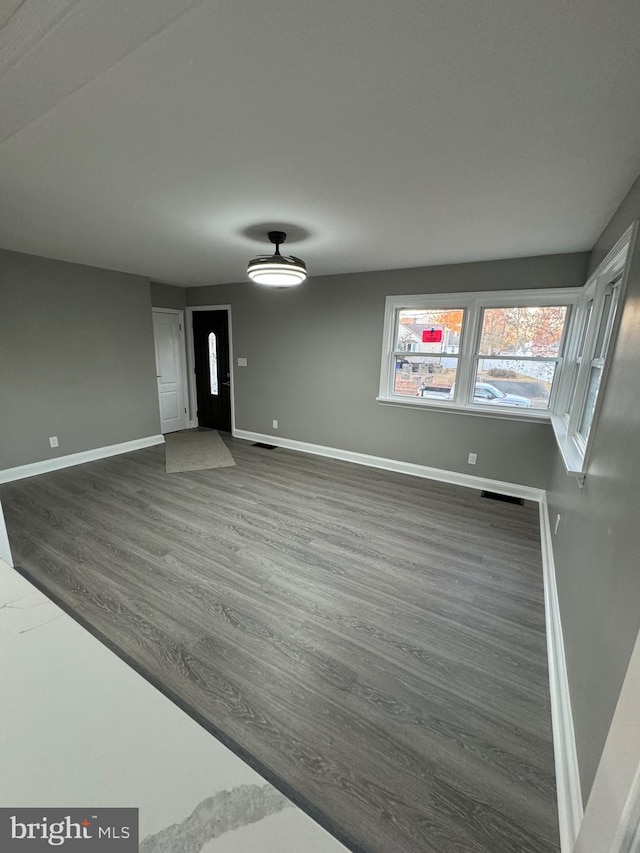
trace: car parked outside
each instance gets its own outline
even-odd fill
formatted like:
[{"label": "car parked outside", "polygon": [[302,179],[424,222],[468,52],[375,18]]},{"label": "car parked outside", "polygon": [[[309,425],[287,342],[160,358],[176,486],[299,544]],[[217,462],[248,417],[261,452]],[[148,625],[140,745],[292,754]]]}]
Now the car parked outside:
[{"label": "car parked outside", "polygon": [[[520,395],[506,393],[490,383],[476,382],[474,393],[474,402],[481,404],[528,408],[532,406],[531,400]],[[422,385],[416,392],[417,396],[443,400],[454,400],[455,383],[449,388],[445,386],[439,387]]]},{"label": "car parked outside", "polygon": [[490,383],[479,382],[475,383],[474,398],[475,403],[514,407],[526,407],[528,408],[532,406],[531,400],[523,396],[505,393]]}]

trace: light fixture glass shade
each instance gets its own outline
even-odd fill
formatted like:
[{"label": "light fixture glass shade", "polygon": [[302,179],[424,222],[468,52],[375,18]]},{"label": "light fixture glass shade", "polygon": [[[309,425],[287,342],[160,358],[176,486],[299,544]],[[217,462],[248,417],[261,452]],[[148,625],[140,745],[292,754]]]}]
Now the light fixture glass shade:
[{"label": "light fixture glass shade", "polygon": [[306,265],[302,260],[293,256],[284,256],[277,253],[269,256],[259,256],[250,261],[247,270],[249,277],[258,284],[277,287],[286,287],[298,285],[306,279],[307,275]]}]

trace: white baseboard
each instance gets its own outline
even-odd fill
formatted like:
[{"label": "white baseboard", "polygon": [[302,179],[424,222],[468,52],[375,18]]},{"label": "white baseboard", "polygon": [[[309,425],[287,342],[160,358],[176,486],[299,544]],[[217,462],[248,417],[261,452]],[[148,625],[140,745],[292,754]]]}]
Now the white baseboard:
[{"label": "white baseboard", "polygon": [[493,491],[535,501],[539,504],[549,676],[559,822],[562,853],[572,853],[584,813],[583,809],[572,713],[556,582],[555,570],[546,496],[546,490],[400,461],[243,430],[234,430],[233,435],[238,438],[271,444],[289,449],[374,467],[476,489]]},{"label": "white baseboard", "polygon": [[544,490],[522,485],[489,479],[472,475],[411,463],[320,445],[243,430],[233,430],[234,437],[256,442],[262,442],[293,450],[391,471],[467,487],[475,489],[492,491],[539,502],[544,494]]},{"label": "white baseboard", "polygon": [[[243,430],[233,430],[234,437],[250,441],[266,443],[293,450],[480,490],[484,489],[535,501],[539,503],[550,690],[561,848],[562,853],[569,853],[573,850],[583,816],[583,809],[572,714],[556,583],[552,543],[546,495],[545,490],[422,465]],[[0,471],[0,484],[162,443],[164,436],[157,435]]]},{"label": "white baseboard", "polygon": [[557,590],[551,531],[546,494],[540,500],[540,524],[545,603],[546,629],[552,722],[559,822],[561,853],[572,853],[584,815],[569,687]]},{"label": "white baseboard", "polygon": [[100,459],[133,451],[159,444],[164,443],[164,435],[154,435],[104,447],[89,450],[11,468],[0,470],[0,484],[9,482]]}]

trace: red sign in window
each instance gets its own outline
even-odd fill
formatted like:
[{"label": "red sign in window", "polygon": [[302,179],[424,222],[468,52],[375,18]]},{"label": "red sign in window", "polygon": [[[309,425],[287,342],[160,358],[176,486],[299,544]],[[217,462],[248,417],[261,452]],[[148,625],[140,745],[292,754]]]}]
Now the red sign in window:
[{"label": "red sign in window", "polygon": [[433,328],[429,330],[423,330],[422,337],[422,343],[438,343],[442,341],[443,333],[441,329],[435,329]]}]

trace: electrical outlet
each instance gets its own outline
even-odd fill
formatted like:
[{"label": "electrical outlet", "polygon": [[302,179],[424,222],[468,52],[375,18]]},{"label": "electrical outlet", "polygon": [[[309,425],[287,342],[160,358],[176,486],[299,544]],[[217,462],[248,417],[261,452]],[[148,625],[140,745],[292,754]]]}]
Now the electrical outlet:
[{"label": "electrical outlet", "polygon": [[237,362],[238,367],[246,367],[247,365],[247,358],[245,357],[238,357]]},{"label": "electrical outlet", "polygon": [[50,436],[49,439],[50,446],[51,448],[55,448],[59,446],[58,436]]},{"label": "electrical outlet", "polygon": [[272,425],[273,429],[277,429],[278,427],[278,421],[279,420],[275,419],[272,421]]},{"label": "electrical outlet", "polygon": [[555,536],[558,532],[559,527],[561,522],[561,516],[562,515],[558,514],[556,516],[554,530],[554,534]]},{"label": "electrical outlet", "polygon": [[477,464],[477,454],[475,453],[469,453],[468,456],[468,464],[473,465]]}]

